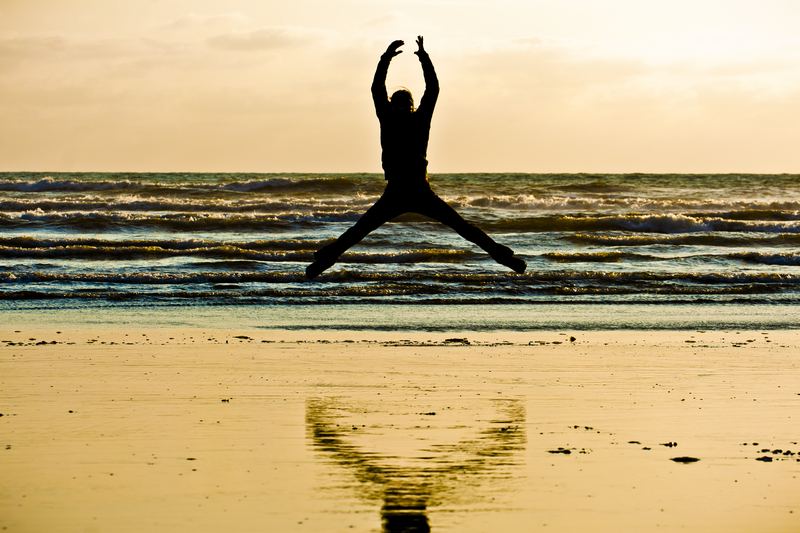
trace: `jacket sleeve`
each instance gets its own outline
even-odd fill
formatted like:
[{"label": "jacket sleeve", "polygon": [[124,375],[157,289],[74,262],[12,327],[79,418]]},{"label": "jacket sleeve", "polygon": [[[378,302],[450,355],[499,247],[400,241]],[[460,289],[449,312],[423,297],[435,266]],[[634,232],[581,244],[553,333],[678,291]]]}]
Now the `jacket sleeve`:
[{"label": "jacket sleeve", "polygon": [[388,110],[389,104],[388,97],[385,85],[389,65],[391,61],[392,57],[385,54],[381,56],[376,70],[372,84],[371,89],[374,105],[375,105],[376,113],[379,117]]},{"label": "jacket sleeve", "polygon": [[429,115],[432,115],[439,93],[439,82],[432,63],[427,52],[418,52],[417,55],[420,61],[422,67],[425,84],[425,91],[416,112],[422,112]]}]

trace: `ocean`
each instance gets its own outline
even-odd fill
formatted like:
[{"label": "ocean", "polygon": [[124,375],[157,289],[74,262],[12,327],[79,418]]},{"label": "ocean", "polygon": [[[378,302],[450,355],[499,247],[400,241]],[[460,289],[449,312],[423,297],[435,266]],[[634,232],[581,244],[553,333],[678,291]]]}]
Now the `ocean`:
[{"label": "ocean", "polygon": [[7,317],[56,316],[67,313],[98,321],[140,317],[145,309],[150,320],[232,321],[284,328],[470,330],[558,328],[796,328],[800,317],[800,175],[715,174],[535,174],[513,173],[434,174],[428,178],[434,190],[463,215],[528,262],[526,274],[516,275],[446,227],[418,215],[405,215],[383,226],[345,254],[339,263],[312,282],[303,275],[314,251],[342,233],[380,196],[386,182],[377,174],[95,173],[0,172],[0,312]]}]

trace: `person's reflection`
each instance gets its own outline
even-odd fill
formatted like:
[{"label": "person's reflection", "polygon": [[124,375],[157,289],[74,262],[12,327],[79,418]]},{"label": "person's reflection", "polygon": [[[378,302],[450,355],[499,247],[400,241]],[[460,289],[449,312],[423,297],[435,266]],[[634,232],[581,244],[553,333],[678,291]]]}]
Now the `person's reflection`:
[{"label": "person's reflection", "polygon": [[470,488],[474,491],[498,477],[508,478],[508,473],[498,470],[516,465],[515,455],[523,449],[526,441],[524,429],[525,413],[523,404],[518,400],[491,400],[493,420],[480,423],[481,427],[472,438],[463,438],[452,444],[438,445],[422,458],[423,464],[417,465],[400,457],[368,451],[355,443],[364,432],[349,423],[343,423],[348,409],[335,399],[310,399],[307,403],[306,420],[307,430],[315,448],[336,464],[348,470],[360,483],[359,492],[365,499],[382,501],[381,514],[384,533],[417,532],[430,532],[427,509],[458,497]]}]

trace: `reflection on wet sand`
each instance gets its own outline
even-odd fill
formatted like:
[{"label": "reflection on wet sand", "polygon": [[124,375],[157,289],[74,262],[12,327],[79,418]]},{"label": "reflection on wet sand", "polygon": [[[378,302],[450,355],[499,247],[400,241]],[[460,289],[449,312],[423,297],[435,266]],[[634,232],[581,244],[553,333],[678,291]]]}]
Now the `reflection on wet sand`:
[{"label": "reflection on wet sand", "polygon": [[519,476],[516,466],[526,442],[524,426],[525,410],[521,400],[484,400],[468,406],[436,412],[409,412],[409,405],[399,405],[387,412],[385,404],[379,411],[371,407],[332,398],[314,398],[307,401],[306,425],[313,447],[328,461],[355,478],[357,483],[351,486],[363,500],[381,502],[381,516],[384,533],[431,531],[427,510],[433,507],[473,504],[510,489],[512,479]]}]

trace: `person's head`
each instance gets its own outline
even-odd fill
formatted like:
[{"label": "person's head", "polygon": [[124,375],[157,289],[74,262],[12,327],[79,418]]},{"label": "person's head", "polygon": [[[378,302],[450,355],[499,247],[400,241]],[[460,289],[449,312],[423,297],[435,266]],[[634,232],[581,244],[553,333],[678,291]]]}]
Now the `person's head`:
[{"label": "person's head", "polygon": [[391,108],[394,112],[403,113],[411,113],[414,109],[414,104],[413,97],[410,91],[404,88],[398,90],[393,93],[390,99]]}]

